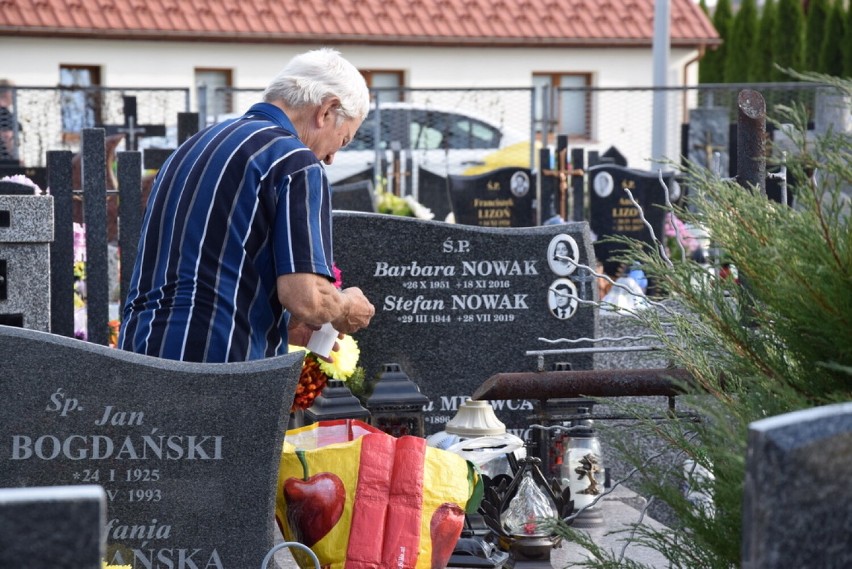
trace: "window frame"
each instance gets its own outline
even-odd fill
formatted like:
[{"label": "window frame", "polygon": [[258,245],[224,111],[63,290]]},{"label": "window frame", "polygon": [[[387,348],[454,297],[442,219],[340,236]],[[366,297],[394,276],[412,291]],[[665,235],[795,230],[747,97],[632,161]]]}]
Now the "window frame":
[{"label": "window frame", "polygon": [[[586,141],[593,141],[593,102],[591,88],[594,75],[590,72],[583,72],[554,71],[550,72],[533,72],[533,83],[536,84],[536,78],[545,78],[549,83],[549,101],[542,101],[542,95],[537,93],[537,100],[540,105],[547,105],[547,109],[543,108],[541,118],[537,117],[536,124],[536,132],[541,138],[543,130],[547,133],[548,142],[552,142],[556,135],[566,135],[571,139]],[[583,113],[583,132],[571,132],[564,126],[562,118],[562,99],[561,94],[566,92],[577,92],[582,93],[584,106]],[[583,81],[583,87],[562,87],[563,79],[567,77],[580,77]],[[548,117],[548,124],[545,129],[542,129],[544,116]]]}]

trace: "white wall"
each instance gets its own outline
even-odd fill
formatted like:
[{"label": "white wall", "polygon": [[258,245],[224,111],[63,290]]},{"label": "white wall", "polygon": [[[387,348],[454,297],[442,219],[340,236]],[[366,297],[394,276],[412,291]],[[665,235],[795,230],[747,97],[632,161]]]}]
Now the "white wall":
[{"label": "white wall", "polygon": [[[233,69],[234,87],[262,89],[292,56],[305,50],[307,46],[229,43],[86,40],[0,37],[0,53],[15,55],[5,58],[0,75],[23,87],[55,86],[58,82],[60,65],[93,65],[102,68],[102,85],[110,87],[150,87],[191,89],[191,110],[198,110],[193,80],[195,67]],[[408,87],[437,88],[530,87],[535,72],[574,72],[591,73],[594,87],[646,87],[652,85],[652,54],[650,48],[520,48],[336,46],[356,67],[373,70],[404,70]],[[631,166],[640,167],[649,154],[651,130],[651,104],[625,91],[624,97],[611,98],[609,93],[597,95],[593,105],[593,139],[586,146],[591,149],[603,150],[614,144],[629,158]],[[694,82],[695,65],[685,68],[697,55],[697,50],[673,49],[670,55],[669,84],[681,85],[686,75]],[[519,96],[516,111],[504,122],[524,133],[529,131],[529,98]],[[669,108],[672,142],[667,147],[667,155],[676,154],[681,111],[676,101]],[[469,105],[487,106],[478,101],[467,101]],[[245,104],[241,101],[235,111],[242,111]]]},{"label": "white wall", "polygon": [[[0,37],[0,52],[15,55],[4,59],[2,74],[22,86],[51,86],[57,84],[59,66],[73,64],[102,66],[104,86],[192,87],[193,70],[197,67],[233,68],[235,87],[263,87],[291,56],[305,50],[306,46],[287,46],[229,43],[84,40],[7,37]],[[358,68],[405,70],[410,87],[529,87],[533,72],[592,72],[597,86],[647,86],[652,84],[651,50],[618,48],[602,49],[392,47],[352,46],[336,46]],[[696,51],[677,49],[671,53],[671,82],[681,83],[683,64],[695,56]]]}]

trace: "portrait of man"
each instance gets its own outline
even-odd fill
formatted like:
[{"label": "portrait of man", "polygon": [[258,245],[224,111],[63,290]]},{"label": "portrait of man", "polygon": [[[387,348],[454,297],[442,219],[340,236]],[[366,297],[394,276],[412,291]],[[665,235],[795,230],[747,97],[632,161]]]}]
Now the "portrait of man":
[{"label": "portrait of man", "polygon": [[561,320],[566,320],[572,317],[576,312],[579,303],[576,285],[570,279],[558,279],[550,285],[548,292],[548,305],[551,312],[555,317]]}]

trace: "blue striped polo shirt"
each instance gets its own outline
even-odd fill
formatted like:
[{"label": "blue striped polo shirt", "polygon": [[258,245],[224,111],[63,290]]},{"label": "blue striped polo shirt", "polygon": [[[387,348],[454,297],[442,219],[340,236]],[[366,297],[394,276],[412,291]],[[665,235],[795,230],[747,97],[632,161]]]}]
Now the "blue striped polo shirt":
[{"label": "blue striped polo shirt", "polygon": [[169,359],[204,362],[227,362],[257,359],[287,353],[287,313],[277,299],[277,276],[294,273],[314,273],[333,279],[331,196],[324,168],[314,154],[298,138],[294,126],[282,110],[266,102],[254,105],[243,117],[214,125],[190,138],[170,156],[157,176],[149,198],[120,331],[119,346],[126,350]]}]

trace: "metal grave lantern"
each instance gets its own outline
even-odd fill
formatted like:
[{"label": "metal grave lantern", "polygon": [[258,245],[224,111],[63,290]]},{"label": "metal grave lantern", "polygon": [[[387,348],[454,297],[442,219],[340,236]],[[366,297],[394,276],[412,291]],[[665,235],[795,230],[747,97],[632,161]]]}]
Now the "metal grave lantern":
[{"label": "metal grave lantern", "polygon": [[321,394],[315,398],[312,405],[304,411],[305,423],[311,424],[329,420],[344,419],[354,419],[369,422],[370,412],[362,406],[360,401],[352,393],[342,380],[334,379],[329,379]]},{"label": "metal grave lantern", "polygon": [[366,400],[366,406],[371,415],[370,423],[375,427],[395,437],[400,437],[406,435],[425,437],[424,414],[423,409],[430,401],[428,397],[420,392],[419,388],[402,370],[400,365],[395,363],[389,363],[383,365],[383,371],[374,385],[371,396]]},{"label": "metal grave lantern", "polygon": [[551,569],[551,550],[561,544],[561,539],[546,528],[543,522],[559,519],[564,520],[573,511],[573,503],[570,498],[570,488],[561,489],[555,479],[548,484],[539,468],[541,461],[535,457],[527,457],[518,460],[519,469],[513,478],[503,477],[497,485],[487,486],[479,510],[486,524],[496,536],[499,546],[510,554],[506,564],[507,568],[521,567],[528,569]]}]

